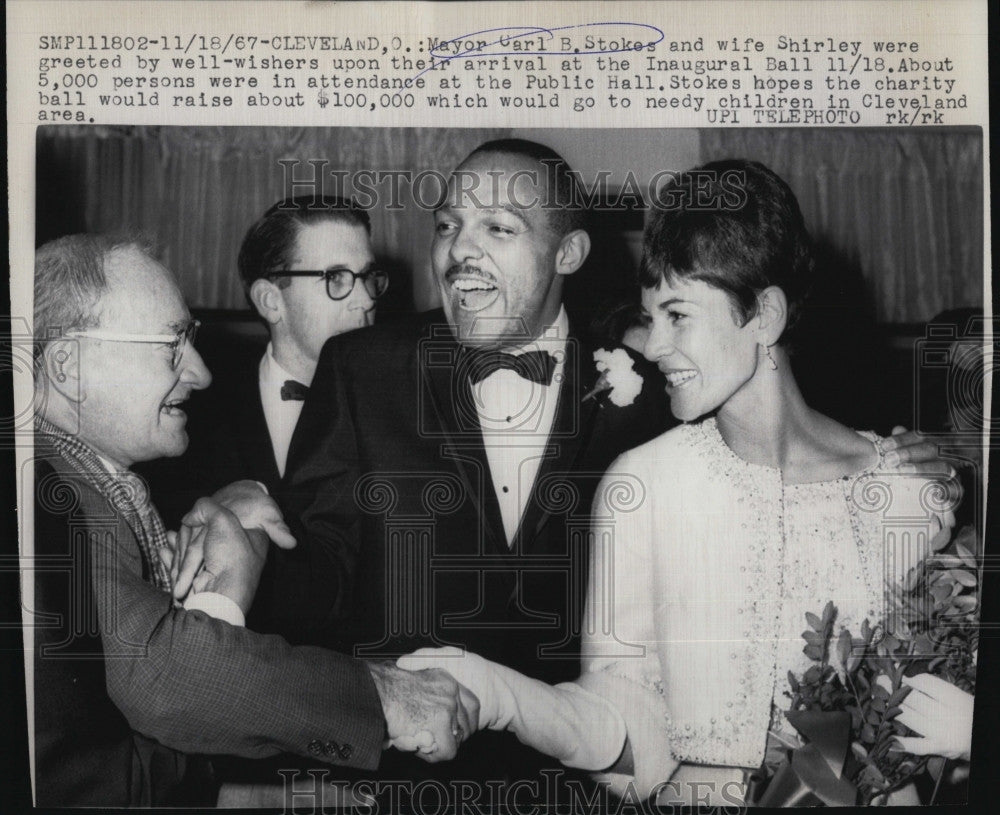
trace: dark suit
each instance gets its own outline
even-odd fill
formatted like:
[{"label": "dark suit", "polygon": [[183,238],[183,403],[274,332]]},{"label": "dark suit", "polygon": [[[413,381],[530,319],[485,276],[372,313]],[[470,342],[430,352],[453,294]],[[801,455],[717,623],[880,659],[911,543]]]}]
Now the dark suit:
[{"label": "dark suit", "polygon": [[224,484],[246,478],[262,482],[272,494],[277,492],[281,481],[261,401],[259,380],[260,352],[236,360],[221,373],[205,394],[211,399],[204,431],[200,426],[195,432],[206,436],[197,440],[205,445],[206,465],[212,469],[214,479]]},{"label": "dark suit", "polygon": [[[579,675],[578,647],[587,578],[587,547],[592,496],[605,470],[617,454],[656,435],[669,426],[666,399],[660,372],[634,354],[634,365],[644,376],[643,392],[628,408],[581,399],[597,378],[591,350],[571,334],[549,445],[511,547],[506,539],[468,378],[455,371],[460,349],[439,310],[394,325],[381,325],[332,338],[326,345],[292,443],[283,499],[287,517],[300,520],[307,544],[357,559],[357,574],[348,606],[349,618],[329,630],[329,641],[360,656],[396,656],[422,646],[456,644],[548,682],[571,680]],[[480,735],[464,746],[456,763],[438,765],[442,778],[516,778],[518,756],[528,752],[505,734]],[[423,770],[411,761],[398,771],[414,778]]]},{"label": "dark suit", "polygon": [[197,499],[235,481],[246,479],[261,481],[273,495],[279,487],[280,479],[261,403],[259,388],[259,365],[265,346],[254,343],[247,347],[226,347],[225,352],[215,354],[210,368],[214,380],[207,390],[193,392],[187,405],[189,445],[183,456],[142,463],[135,469],[149,481],[152,494],[157,496],[157,506],[168,528],[174,529]]},{"label": "dark suit", "polygon": [[147,569],[132,529],[120,514],[39,435],[36,440],[35,507],[34,697],[37,804],[44,806],[123,806],[211,803],[212,789],[204,785],[206,764],[187,755],[219,752],[258,758],[288,752],[343,766],[374,768],[379,761],[384,722],[374,686],[363,664],[318,648],[293,648],[278,637],[258,635],[198,613],[174,608],[169,594],[147,582]]},{"label": "dark suit", "polygon": [[[159,460],[136,468],[146,477],[168,528],[176,528],[198,498],[211,494],[230,483],[246,479],[262,482],[273,497],[279,495],[282,483],[262,405],[258,372],[265,346],[256,344],[246,349],[229,349],[213,364],[214,380],[207,390],[194,393],[188,405],[189,447],[181,457]],[[287,551],[271,544],[251,610],[247,616],[247,626],[257,632],[279,634],[293,644],[314,644],[322,639],[319,632],[331,625],[331,617],[321,616],[311,602],[314,594],[338,596],[334,586],[349,579],[351,565],[326,561],[327,550],[302,546]]]}]

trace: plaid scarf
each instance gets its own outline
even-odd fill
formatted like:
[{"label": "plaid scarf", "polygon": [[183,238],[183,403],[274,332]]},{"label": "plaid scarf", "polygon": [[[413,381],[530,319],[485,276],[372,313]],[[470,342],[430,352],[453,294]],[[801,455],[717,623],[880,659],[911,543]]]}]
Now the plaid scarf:
[{"label": "plaid scarf", "polygon": [[148,488],[142,478],[129,471],[111,473],[90,446],[36,415],[35,430],[44,436],[52,446],[74,471],[84,477],[109,503],[116,512],[120,513],[135,535],[152,584],[168,592],[171,588],[170,574],[159,556],[159,550],[168,546],[166,531],[161,518],[150,500]]}]

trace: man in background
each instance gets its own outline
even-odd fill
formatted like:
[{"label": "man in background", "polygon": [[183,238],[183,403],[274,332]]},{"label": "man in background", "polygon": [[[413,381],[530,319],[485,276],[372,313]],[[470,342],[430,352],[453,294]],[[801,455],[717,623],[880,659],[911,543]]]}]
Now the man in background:
[{"label": "man in background", "polygon": [[234,371],[233,387],[221,391],[215,399],[222,406],[217,429],[230,428],[231,432],[217,438],[213,453],[227,445],[230,461],[215,462],[217,467],[229,465],[275,490],[284,475],[288,448],[322,348],[330,337],[374,323],[376,300],[388,289],[388,275],[376,265],[370,238],[369,214],[345,199],[302,197],[278,201],[248,230],[239,253],[238,269],[248,299],[269,330],[269,344],[256,366]]},{"label": "man in background", "polygon": [[[177,521],[196,497],[238,479],[253,479],[275,495],[284,477],[288,450],[323,344],[332,336],[373,324],[377,299],[388,290],[388,276],[376,263],[371,243],[369,214],[348,200],[331,196],[305,196],[280,200],[248,229],[238,256],[238,267],[247,300],[269,331],[267,349],[227,348],[220,356],[214,388],[196,398],[192,411],[192,444],[183,458],[157,465],[150,473],[154,485],[170,488],[156,491],[169,501],[164,515]],[[299,604],[303,591],[280,589],[276,586],[308,586],[317,572],[311,561],[312,550],[305,546],[289,551],[272,546],[247,624],[255,630],[281,634],[293,642],[309,642],[307,632],[317,621],[309,608]]]}]

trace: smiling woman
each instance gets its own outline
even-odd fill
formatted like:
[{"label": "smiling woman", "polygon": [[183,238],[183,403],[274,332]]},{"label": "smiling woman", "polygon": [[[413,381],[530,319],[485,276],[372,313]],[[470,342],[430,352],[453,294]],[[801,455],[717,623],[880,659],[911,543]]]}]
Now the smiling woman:
[{"label": "smiling woman", "polygon": [[[789,717],[791,677],[811,667],[797,636],[820,593],[836,598],[835,636],[876,618],[886,583],[897,585],[909,567],[942,543],[947,507],[930,508],[921,497],[936,486],[929,478],[892,471],[887,462],[881,437],[842,426],[806,405],[790,369],[788,349],[813,277],[811,242],[794,194],[776,174],[757,162],[730,159],[678,175],[666,191],[675,205],[654,212],[647,227],[640,278],[648,334],[643,353],[665,373],[672,412],[686,423],[620,456],[604,476],[592,509],[601,531],[592,550],[586,619],[613,621],[583,636],[583,675],[573,684],[546,688],[503,667],[473,659],[449,668],[478,696],[501,708],[484,726],[514,730],[520,740],[573,766],[596,770],[616,793],[673,805],[754,803],[751,777],[784,748],[803,744]],[[484,265],[490,241],[506,242],[487,228],[478,242],[469,237],[453,260]],[[444,213],[444,232],[452,246],[466,227],[465,219]],[[871,502],[881,484],[891,493],[892,517]],[[443,279],[455,288],[477,274],[460,267]],[[407,658],[408,668],[433,667],[434,653]],[[897,514],[913,524],[904,536],[892,527]],[[640,499],[622,500],[635,482],[644,487]],[[580,743],[606,748],[581,759]],[[858,792],[845,779],[847,799]],[[451,295],[458,309],[464,294]]]},{"label": "smiling woman", "polygon": [[812,283],[813,264],[810,239],[794,195],[781,179],[756,162],[722,161],[682,175],[661,190],[661,197],[673,205],[655,212],[646,231],[640,275],[645,316],[651,328],[645,354],[659,363],[667,378],[673,413],[687,422],[717,409],[754,381],[759,349],[773,371],[776,364],[772,345],[789,346]]},{"label": "smiling woman", "polygon": [[[650,328],[644,352],[665,373],[672,412],[686,424],[621,457],[605,477],[605,492],[627,474],[639,474],[652,499],[633,513],[615,513],[616,546],[595,553],[589,601],[594,613],[614,613],[615,632],[591,637],[581,685],[620,705],[627,725],[635,775],[641,785],[661,780],[660,803],[694,803],[707,788],[713,803],[726,804],[750,795],[749,776],[782,747],[803,744],[786,716],[790,697],[787,677],[810,667],[795,638],[818,592],[837,599],[837,632],[876,618],[885,585],[901,580],[900,565],[920,562],[945,521],[917,499],[928,479],[902,479],[887,467],[880,437],[846,428],[806,405],[789,364],[788,353],[814,278],[811,241],[793,192],[775,173],[757,162],[727,159],[678,176],[668,191],[677,205],[654,212],[646,231],[640,277],[644,315]],[[865,501],[865,490],[876,480],[891,482],[894,510],[920,520],[911,538],[893,538],[889,518]],[[647,645],[647,658],[633,661],[608,655],[614,640]],[[713,604],[706,607],[702,581],[691,581],[694,573],[713,583]],[[740,183],[738,200],[731,200],[734,178]]]}]

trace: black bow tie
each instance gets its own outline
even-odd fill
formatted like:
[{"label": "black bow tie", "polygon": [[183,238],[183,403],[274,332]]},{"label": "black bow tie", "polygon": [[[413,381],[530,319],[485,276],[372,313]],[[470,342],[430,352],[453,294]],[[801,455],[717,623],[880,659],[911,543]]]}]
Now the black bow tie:
[{"label": "black bow tie", "polygon": [[495,372],[502,369],[512,370],[524,379],[541,384],[551,384],[556,362],[553,356],[548,352],[536,350],[517,355],[511,354],[497,349],[469,350],[462,362],[472,383],[478,383]]},{"label": "black bow tie", "polygon": [[295,380],[286,380],[281,387],[280,393],[282,401],[304,401],[309,391],[309,387]]}]

